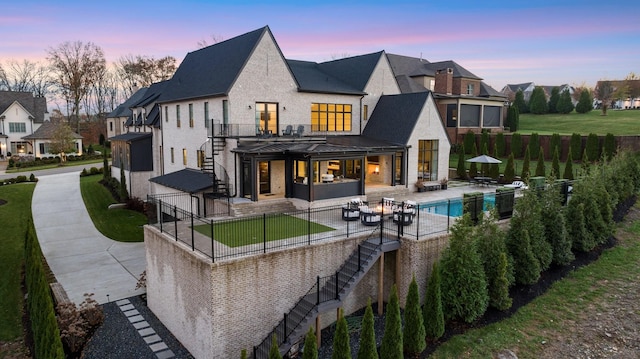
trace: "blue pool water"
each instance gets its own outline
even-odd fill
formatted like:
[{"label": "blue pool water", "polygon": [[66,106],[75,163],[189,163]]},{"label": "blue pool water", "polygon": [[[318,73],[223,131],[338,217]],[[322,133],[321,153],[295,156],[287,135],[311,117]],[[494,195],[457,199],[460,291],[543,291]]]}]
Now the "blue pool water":
[{"label": "blue pool water", "polygon": [[[463,212],[463,203],[462,199],[458,198],[459,199],[452,199],[448,201],[444,201],[420,204],[420,211],[442,215],[448,215],[452,217],[457,217],[462,216]],[[495,194],[485,194],[483,204],[483,209],[486,211],[491,208],[495,207]]]}]

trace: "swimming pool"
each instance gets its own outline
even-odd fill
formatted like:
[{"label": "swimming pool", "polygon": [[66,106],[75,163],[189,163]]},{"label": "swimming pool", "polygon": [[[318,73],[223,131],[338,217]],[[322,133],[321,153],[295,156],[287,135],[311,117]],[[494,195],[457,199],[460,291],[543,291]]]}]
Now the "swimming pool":
[{"label": "swimming pool", "polygon": [[[448,215],[452,217],[458,217],[462,216],[463,212],[463,201],[460,197],[455,199],[451,199],[447,201],[443,201],[427,203],[423,203],[419,205],[420,211],[428,213],[432,213],[440,215]],[[483,210],[486,211],[491,208],[495,207],[495,194],[488,193],[484,195],[483,206]]]}]

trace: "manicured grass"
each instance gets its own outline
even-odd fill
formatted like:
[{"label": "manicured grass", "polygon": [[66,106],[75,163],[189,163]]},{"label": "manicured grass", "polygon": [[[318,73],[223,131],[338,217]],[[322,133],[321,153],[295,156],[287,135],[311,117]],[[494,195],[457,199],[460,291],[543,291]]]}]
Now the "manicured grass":
[{"label": "manicured grass", "polygon": [[[299,236],[305,235],[309,233],[317,233],[331,231],[335,229],[323,225],[287,215],[279,215],[275,216],[267,216],[264,223],[262,217],[243,220],[238,220],[214,224],[214,239],[219,242],[231,247],[235,247],[252,244],[263,243],[265,233],[267,241],[272,241]],[[196,231],[209,237],[211,236],[211,229],[210,225],[199,225],[193,227]]]},{"label": "manicured grass", "polygon": [[582,316],[587,308],[595,308],[609,291],[614,291],[617,282],[625,282],[640,279],[640,220],[619,229],[616,235],[620,238],[625,237],[625,242],[603,253],[598,261],[575,271],[561,281],[554,283],[547,293],[537,298],[529,304],[523,307],[510,318],[483,328],[471,330],[462,335],[454,336],[438,348],[432,356],[434,358],[452,358],[456,357],[473,358],[491,358],[495,352],[507,348],[517,353],[519,358],[538,358],[546,341],[554,340],[555,334],[571,330],[571,323]]},{"label": "manicured grass", "polygon": [[609,133],[616,135],[636,135],[640,134],[640,110],[607,110],[607,116],[602,116],[600,110],[594,110],[585,114],[578,114],[575,111],[567,115],[557,114],[535,115],[531,114],[520,114],[520,127],[517,131],[523,134],[528,134],[536,132],[541,135],[549,135],[554,133],[558,133],[562,135],[570,135],[573,133],[578,133],[584,135],[591,133],[595,133],[599,135],[605,135]]},{"label": "manicured grass", "polygon": [[0,341],[14,341],[23,335],[22,321],[23,296],[21,290],[21,269],[24,258],[24,240],[31,213],[31,197],[36,184],[14,184],[0,187],[0,200],[6,200],[6,204],[0,206],[0,227],[2,231],[0,239]]},{"label": "manicured grass", "polygon": [[102,175],[89,176],[81,177],[80,182],[82,196],[86,207],[95,226],[102,234],[111,239],[123,242],[142,242],[144,238],[143,230],[142,226],[148,222],[144,214],[126,209],[108,209],[109,205],[115,203],[111,194],[107,189],[98,182],[102,179]]}]

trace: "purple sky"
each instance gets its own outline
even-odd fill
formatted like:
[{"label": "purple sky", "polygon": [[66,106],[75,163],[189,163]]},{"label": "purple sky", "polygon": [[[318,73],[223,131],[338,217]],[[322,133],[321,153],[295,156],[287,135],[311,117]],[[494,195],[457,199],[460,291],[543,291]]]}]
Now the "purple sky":
[{"label": "purple sky", "polygon": [[498,90],[508,83],[534,82],[539,85],[582,84],[592,87],[601,79],[622,79],[631,72],[640,74],[640,9],[627,1],[559,0],[513,1],[408,1],[400,0],[382,3],[378,1],[323,1],[317,5],[310,1],[279,0],[270,2],[193,0],[171,1],[78,1],[74,0],[44,1],[23,0],[2,5],[0,16],[0,64],[6,66],[7,59],[45,61],[47,49],[68,41],[93,42],[104,50],[107,61],[112,62],[127,54],[160,57],[171,55],[181,62],[187,52],[195,50],[203,40],[212,45],[215,39],[228,39],[268,24],[286,58],[321,62],[346,55],[357,55],[384,50],[389,53],[425,58],[430,61],[454,60]]}]

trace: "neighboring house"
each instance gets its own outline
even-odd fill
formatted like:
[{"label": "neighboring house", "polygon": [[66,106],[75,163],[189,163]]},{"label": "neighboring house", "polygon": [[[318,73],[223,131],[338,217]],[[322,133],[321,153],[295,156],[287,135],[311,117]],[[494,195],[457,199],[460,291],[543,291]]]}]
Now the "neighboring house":
[{"label": "neighboring house", "polygon": [[139,89],[123,103],[118,106],[110,113],[106,117],[106,127],[107,138],[109,138],[128,132],[126,125],[127,121],[131,120],[133,116],[131,106],[141,100],[144,96],[148,88],[144,87]]},{"label": "neighboring house", "polygon": [[568,91],[571,96],[572,102],[574,105],[578,102],[573,97],[576,88],[567,84],[557,85],[536,85],[532,81],[527,83],[519,84],[509,84],[504,87],[501,91],[508,99],[512,103],[515,99],[515,94],[519,91],[523,92],[524,101],[528,102],[535,87],[542,87],[546,97],[546,100],[549,101],[552,91],[554,87],[558,87],[560,93]]},{"label": "neighboring house", "polygon": [[[608,81],[612,87],[612,102],[609,107],[616,109],[640,109],[640,80],[612,80]],[[595,93],[597,94],[602,82],[605,81],[598,81],[595,87]],[[600,107],[601,99],[594,99],[594,106]]]},{"label": "neighboring house", "polygon": [[[34,157],[40,158],[48,156],[57,156],[61,154],[57,153],[52,153],[50,148],[51,143],[54,139],[57,128],[58,130],[59,123],[54,123],[50,121],[45,121],[33,134],[22,137],[22,139],[27,141],[30,146],[34,149],[33,153]],[[68,154],[82,155],[83,151],[83,137],[73,131],[73,138],[75,151],[65,153]]]},{"label": "neighboring house", "polygon": [[487,85],[480,78],[453,61],[430,62],[423,59],[399,55],[387,54],[388,58],[402,93],[410,93],[426,91],[431,91],[451,143],[458,143],[462,135],[469,131],[479,132],[485,130],[496,132],[503,130],[504,119],[506,115],[505,106],[506,96]]},{"label": "neighboring house", "polygon": [[32,92],[0,91],[0,158],[3,158],[9,154],[22,156],[35,153],[34,148],[30,142],[23,139],[24,136],[32,134],[41,126],[41,124],[49,119],[49,114],[47,110],[46,98],[42,97],[34,97]]},{"label": "neighboring house", "polygon": [[[123,126],[124,133],[110,137],[112,153],[112,176],[120,179],[120,168],[124,170],[130,196],[144,198],[149,194],[149,179],[162,174],[162,149],[161,145],[162,135],[160,131],[160,119],[159,106],[155,103],[168,81],[162,81],[137,92],[121,106],[127,106],[127,110],[121,109],[113,118],[115,123],[120,123],[124,117],[123,114],[128,114]],[[159,154],[154,157],[154,153]]]}]

